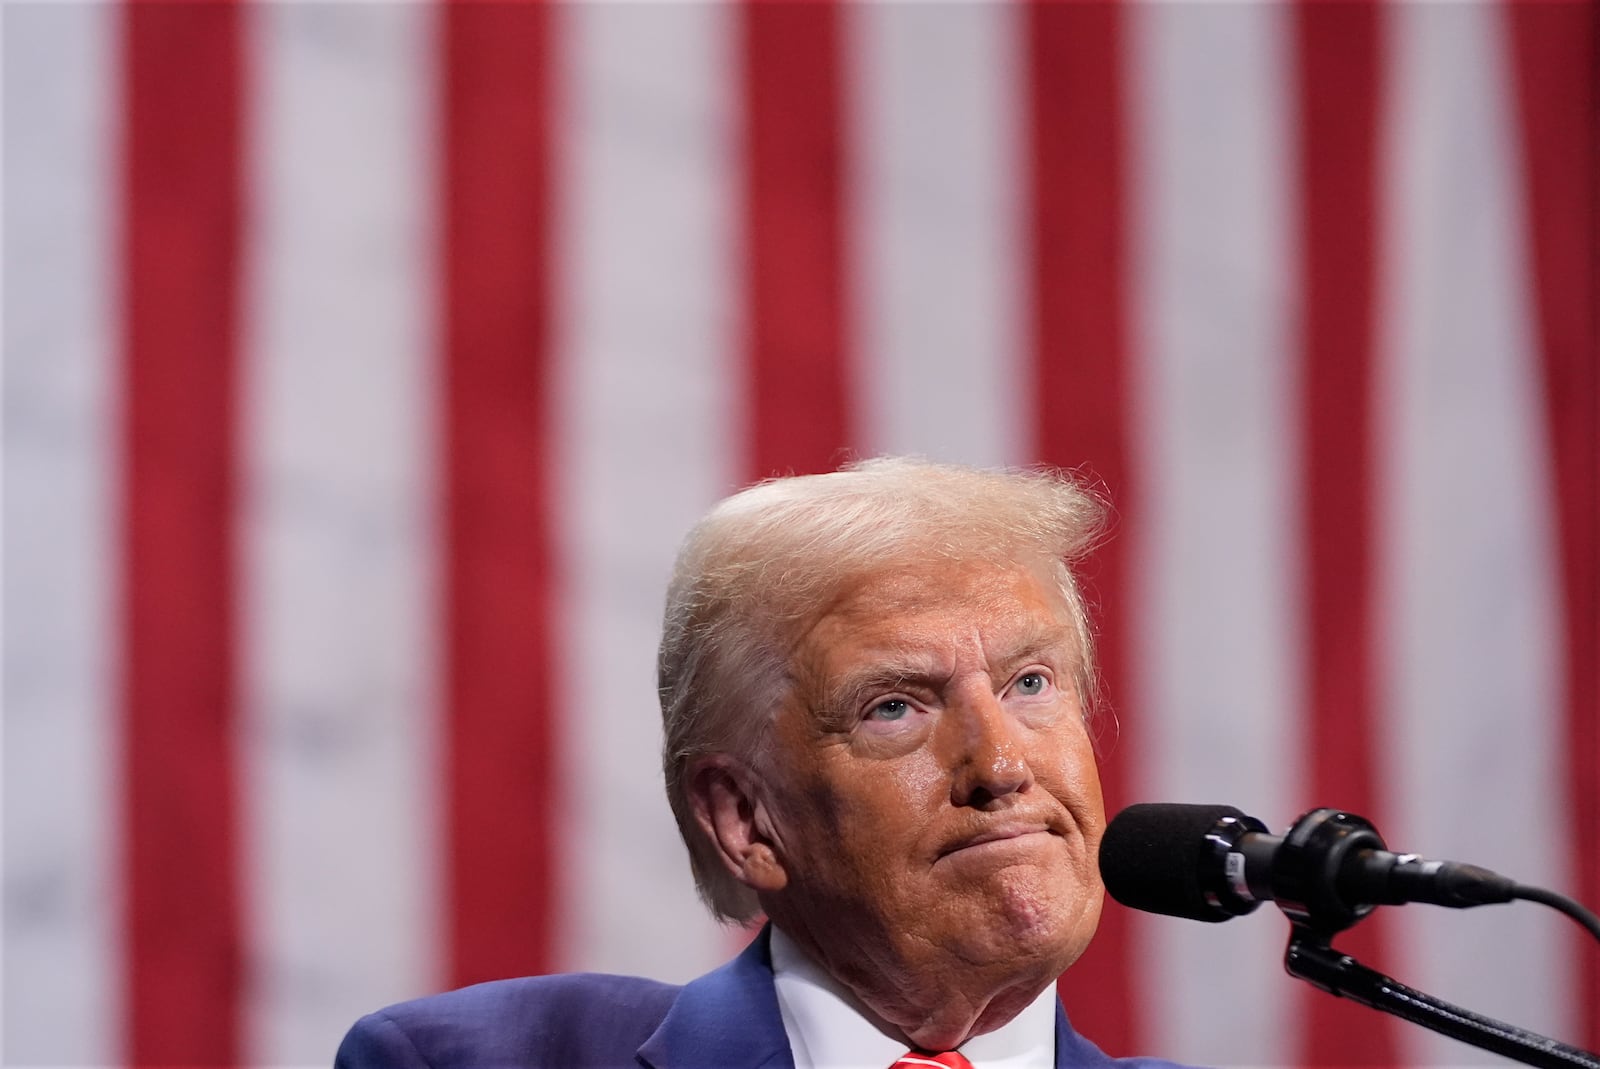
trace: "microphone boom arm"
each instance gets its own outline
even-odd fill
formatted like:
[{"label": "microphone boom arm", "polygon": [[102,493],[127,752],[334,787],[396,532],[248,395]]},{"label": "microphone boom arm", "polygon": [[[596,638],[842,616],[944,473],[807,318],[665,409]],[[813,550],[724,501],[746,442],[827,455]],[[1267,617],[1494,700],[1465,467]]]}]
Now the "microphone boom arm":
[{"label": "microphone boom arm", "polygon": [[1284,962],[1288,973],[1334,995],[1344,997],[1466,1043],[1540,1069],[1600,1069],[1600,1055],[1467,1011],[1404,985],[1330,946],[1328,933],[1293,922]]}]

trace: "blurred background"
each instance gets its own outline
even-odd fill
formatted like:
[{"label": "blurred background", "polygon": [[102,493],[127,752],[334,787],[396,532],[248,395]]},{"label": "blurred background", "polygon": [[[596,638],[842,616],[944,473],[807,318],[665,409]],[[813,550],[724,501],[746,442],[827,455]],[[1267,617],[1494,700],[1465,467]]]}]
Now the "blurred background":
[{"label": "blurred background", "polygon": [[[3,17],[4,401],[3,1041],[5,1065],[325,1065],[352,1019],[385,1003],[495,976],[580,968],[689,979],[748,939],[705,918],[661,791],[652,659],[664,586],[677,541],[713,500],[756,478],[889,451],[984,465],[1056,464],[1095,479],[1115,503],[1116,533],[1090,567],[1109,698],[1099,729],[1108,801],[1231,802],[1280,830],[1312,804],[1367,814],[1395,848],[1478,863],[1600,904],[1600,633],[1597,629],[1596,8],[1592,3],[54,3],[7,0]],[[1281,973],[1287,924],[1275,909],[1213,927],[1109,908],[1098,941],[1062,984],[1074,1023],[1105,1048],[1221,1065],[1459,1065],[1486,1056],[1316,993]],[[1417,906],[1380,910],[1339,944],[1415,987],[1600,1050],[1600,961],[1575,925],[1535,906],[1456,912]]]}]

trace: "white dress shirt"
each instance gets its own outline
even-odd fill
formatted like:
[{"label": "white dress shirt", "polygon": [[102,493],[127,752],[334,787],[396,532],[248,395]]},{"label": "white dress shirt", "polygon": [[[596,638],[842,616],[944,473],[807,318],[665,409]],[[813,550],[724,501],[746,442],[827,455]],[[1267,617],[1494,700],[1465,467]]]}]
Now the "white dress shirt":
[{"label": "white dress shirt", "polygon": [[[796,1069],[889,1069],[909,1048],[844,986],[838,983],[777,928],[772,929],[770,948],[777,996]],[[1011,1021],[994,1031],[973,1038],[959,1048],[976,1069],[1051,1069],[1054,1065],[1056,989],[1051,984]]]}]

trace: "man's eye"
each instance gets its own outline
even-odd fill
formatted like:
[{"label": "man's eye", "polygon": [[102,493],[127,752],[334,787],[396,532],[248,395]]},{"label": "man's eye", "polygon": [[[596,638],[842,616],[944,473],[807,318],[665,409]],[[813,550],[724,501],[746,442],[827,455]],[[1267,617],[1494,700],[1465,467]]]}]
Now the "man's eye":
[{"label": "man's eye", "polygon": [[910,705],[905,699],[888,699],[872,707],[868,712],[868,719],[893,722],[903,719],[910,711]]},{"label": "man's eye", "polygon": [[1024,696],[1031,696],[1043,693],[1047,685],[1047,681],[1042,673],[1030,672],[1020,677],[1015,684],[1015,689]]}]

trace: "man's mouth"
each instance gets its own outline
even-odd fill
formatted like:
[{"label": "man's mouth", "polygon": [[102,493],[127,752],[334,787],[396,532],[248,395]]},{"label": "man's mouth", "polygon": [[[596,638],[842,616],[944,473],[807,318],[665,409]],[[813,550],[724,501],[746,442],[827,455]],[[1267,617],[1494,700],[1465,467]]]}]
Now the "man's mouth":
[{"label": "man's mouth", "polygon": [[1007,847],[1024,845],[1035,837],[1053,834],[1048,826],[1041,822],[1032,821],[1001,824],[958,839],[947,845],[940,851],[940,858],[960,852],[990,849],[1003,849]]}]

